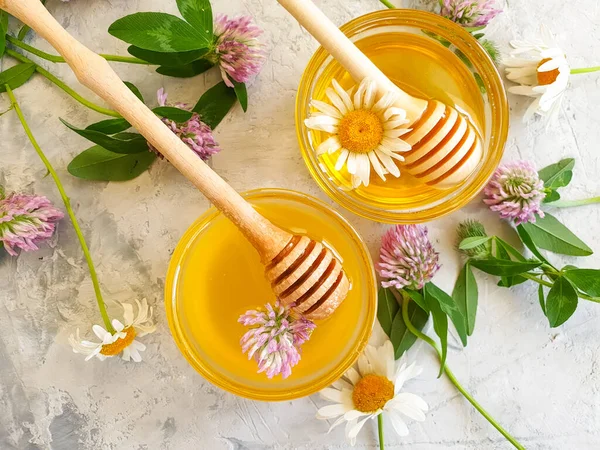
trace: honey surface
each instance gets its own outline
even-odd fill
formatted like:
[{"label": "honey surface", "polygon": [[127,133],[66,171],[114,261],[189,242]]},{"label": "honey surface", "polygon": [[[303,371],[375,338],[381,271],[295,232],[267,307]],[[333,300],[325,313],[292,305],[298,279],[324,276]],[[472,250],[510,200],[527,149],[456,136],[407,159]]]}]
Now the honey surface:
[{"label": "honey surface", "polygon": [[247,309],[253,309],[276,300],[264,275],[264,269],[256,252],[237,229],[221,215],[201,230],[189,244],[180,267],[180,274],[176,287],[178,315],[188,336],[189,344],[204,362],[231,380],[260,389],[270,389],[276,386],[292,388],[327,373],[356,347],[356,340],[366,322],[367,303],[372,296],[368,292],[368,274],[357,243],[322,211],[315,211],[303,204],[270,199],[258,201],[258,210],[280,227],[326,242],[340,255],[345,269],[353,285],[347,298],[331,318],[319,323],[310,341],[303,346],[302,360],[294,369],[292,376],[283,382],[279,376],[269,381],[264,374],[257,374],[257,365],[241,353],[239,340],[247,329],[236,321]]}]

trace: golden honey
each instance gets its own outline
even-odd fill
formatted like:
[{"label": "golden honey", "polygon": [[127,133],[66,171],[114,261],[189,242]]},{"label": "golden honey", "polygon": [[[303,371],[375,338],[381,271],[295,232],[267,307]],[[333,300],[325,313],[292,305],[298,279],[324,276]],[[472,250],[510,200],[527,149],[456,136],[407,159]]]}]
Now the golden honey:
[{"label": "golden honey", "polygon": [[218,386],[243,396],[265,400],[279,400],[295,398],[315,392],[325,387],[342,374],[353,362],[369,337],[375,316],[375,282],[373,268],[367,251],[360,239],[344,219],[331,211],[329,207],[305,195],[281,190],[262,190],[247,194],[248,200],[255,205],[258,211],[277,225],[294,233],[303,234],[326,243],[339,255],[352,285],[349,296],[329,319],[319,322],[311,338],[303,347],[302,359],[288,379],[274,378],[270,380],[263,374],[257,374],[257,364],[242,354],[239,340],[247,329],[236,321],[246,310],[257,308],[276,299],[264,275],[264,268],[256,252],[239,231],[223,216],[214,210],[207,213],[193,225],[182,239],[173,257],[167,278],[166,297],[167,314],[175,340],[190,363],[203,375]]},{"label": "golden honey", "polygon": [[430,220],[452,211],[463,205],[479,191],[500,161],[506,136],[508,110],[503,85],[491,61],[471,36],[459,27],[436,15],[415,10],[389,10],[367,14],[343,26],[342,29],[367,56],[398,86],[413,96],[438,100],[466,114],[481,131],[484,142],[484,159],[471,177],[460,185],[447,190],[441,190],[421,183],[400,167],[402,173],[400,179],[389,175],[384,182],[372,169],[369,186],[351,189],[351,178],[344,167],[340,172],[334,169],[338,154],[316,156],[314,150],[327,137],[326,133],[307,130],[302,122],[312,112],[309,103],[311,98],[327,101],[325,92],[334,77],[346,90],[356,84],[345,70],[322,49],[318,50],[309,64],[301,82],[297,102],[297,129],[302,153],[312,175],[325,192],[343,206],[360,215],[374,220],[397,223],[412,223]]}]

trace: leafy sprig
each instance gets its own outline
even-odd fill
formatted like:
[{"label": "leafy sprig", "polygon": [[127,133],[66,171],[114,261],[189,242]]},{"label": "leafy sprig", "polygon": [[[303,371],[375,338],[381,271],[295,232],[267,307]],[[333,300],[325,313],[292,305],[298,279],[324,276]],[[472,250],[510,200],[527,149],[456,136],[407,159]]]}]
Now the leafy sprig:
[{"label": "leafy sprig", "polygon": [[[551,327],[558,327],[568,320],[576,310],[579,299],[600,303],[600,270],[592,269],[582,269],[569,265],[558,268],[543,251],[564,255],[585,257],[593,254],[593,250],[555,217],[546,211],[543,217],[537,217],[535,222],[523,223],[515,227],[515,231],[524,247],[530,251],[532,256],[528,257],[498,236],[487,236],[482,225],[476,222],[463,223],[459,227],[458,248],[467,258],[454,288],[453,297],[460,305],[470,305],[474,320],[478,299],[476,278],[467,274],[474,267],[487,274],[500,277],[498,286],[508,288],[529,281],[539,283],[538,294],[541,308]],[[561,198],[558,189],[566,186],[572,181],[575,159],[565,159],[539,170],[539,178],[543,180],[546,197],[544,203],[551,204]],[[466,276],[470,276],[470,286],[465,283]]]}]

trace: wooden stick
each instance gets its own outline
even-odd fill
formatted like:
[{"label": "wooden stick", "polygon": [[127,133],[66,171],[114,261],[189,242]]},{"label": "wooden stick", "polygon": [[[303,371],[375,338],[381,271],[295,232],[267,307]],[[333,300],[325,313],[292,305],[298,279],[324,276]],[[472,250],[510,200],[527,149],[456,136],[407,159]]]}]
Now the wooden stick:
[{"label": "wooden stick", "polygon": [[381,94],[391,90],[397,92],[399,96],[398,105],[407,111],[407,116],[412,122],[420,117],[427,106],[427,101],[413,97],[403,91],[397,86],[365,55],[340,31],[311,0],[277,0],[348,72],[358,84],[365,78],[372,78],[377,82]]},{"label": "wooden stick", "polygon": [[264,262],[270,262],[291,239],[290,234],[276,227],[263,217],[230,186],[209,167],[185,144],[149,109],[128,89],[106,61],[76,40],[52,17],[39,0],[0,0],[0,8],[6,11],[29,26],[50,43],[64,58],[82,84],[86,86],[102,98],[122,115],[220,210],[236,225],[257,250]]}]

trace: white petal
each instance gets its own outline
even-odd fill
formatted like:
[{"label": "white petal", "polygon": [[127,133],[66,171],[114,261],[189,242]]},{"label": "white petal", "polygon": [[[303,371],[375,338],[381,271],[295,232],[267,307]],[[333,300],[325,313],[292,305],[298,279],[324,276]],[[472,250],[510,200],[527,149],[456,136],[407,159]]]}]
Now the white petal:
[{"label": "white petal", "polygon": [[380,178],[384,181],[386,180],[385,175],[384,169],[376,155],[374,151],[368,153],[368,156],[373,167],[373,168]]},{"label": "white petal", "polygon": [[319,393],[324,399],[332,401],[338,403],[343,403],[344,401],[344,397],[341,391],[334,389],[330,388],[326,388],[322,390]]},{"label": "white petal", "polygon": [[357,169],[356,174],[361,180],[364,185],[367,186],[369,185],[370,177],[370,171],[371,167],[368,155],[364,153],[359,153],[361,154],[357,154]]},{"label": "white petal", "polygon": [[354,105],[348,93],[341,87],[337,81],[337,80],[333,79],[331,84],[335,87],[334,88],[346,107],[348,111],[353,111],[354,109]]},{"label": "white petal", "polygon": [[387,414],[391,421],[394,429],[399,436],[403,437],[408,435],[409,433],[408,427],[407,427],[405,422],[404,422],[399,414],[392,410],[390,410]]},{"label": "white petal", "polygon": [[357,170],[357,154],[353,152],[350,152],[350,153],[347,160],[347,169],[350,174],[356,174]]},{"label": "white petal", "polygon": [[344,375],[353,385],[355,385],[360,381],[361,377],[359,373],[352,367],[350,367]]},{"label": "white petal", "polygon": [[131,352],[129,348],[125,348],[122,353],[121,358],[125,361],[130,361],[131,357]]},{"label": "white petal", "polygon": [[395,380],[394,384],[396,394],[400,391],[403,386],[405,382],[418,376],[422,373],[422,368],[413,362],[409,367],[401,367],[399,371],[394,375]]},{"label": "white petal", "polygon": [[319,111],[329,116],[339,119],[343,117],[339,110],[333,106],[325,102],[317,100],[312,100],[311,105]]},{"label": "white petal", "polygon": [[137,349],[133,348],[130,348],[131,356],[132,360],[135,362],[141,362],[142,360],[142,358],[140,354]]},{"label": "white petal", "polygon": [[324,141],[317,147],[316,151],[317,157],[325,153],[333,153],[341,148],[341,144],[337,135],[330,137]]},{"label": "white petal", "polygon": [[333,105],[335,107],[339,110],[342,115],[343,116],[347,114],[349,112],[344,102],[333,88],[330,87],[326,89],[326,95],[327,97]]},{"label": "white petal", "polygon": [[345,419],[343,415],[337,419],[331,426],[328,431],[329,434],[335,427],[336,427],[345,421]]},{"label": "white petal", "polygon": [[537,68],[538,73],[539,72],[544,72],[551,71],[558,68],[560,64],[559,60],[557,59],[550,59]]},{"label": "white petal", "polygon": [[403,404],[410,405],[412,408],[417,409],[424,411],[428,411],[428,406],[426,402],[420,397],[414,394],[410,393],[398,393],[393,399],[388,402],[392,408],[396,408],[398,404]]},{"label": "white petal", "polygon": [[401,108],[393,106],[391,107],[390,107],[384,112],[383,117],[386,122],[392,118],[393,116],[394,121],[399,120],[406,120],[407,115],[405,110]]},{"label": "white petal", "polygon": [[328,405],[323,407],[318,410],[316,415],[317,419],[321,419],[322,420],[326,419],[335,418],[346,413],[347,411],[345,405],[341,404],[336,404],[332,405]]},{"label": "white petal", "polygon": [[540,101],[540,98],[536,98],[531,104],[526,111],[523,117],[523,122],[527,122],[538,110]]},{"label": "white petal", "polygon": [[104,342],[105,338],[112,335],[102,327],[98,325],[92,325],[92,330],[97,337]]},{"label": "white petal", "polygon": [[424,412],[420,409],[411,404],[405,403],[394,403],[390,408],[405,415],[406,416],[416,421],[423,422],[426,418]]},{"label": "white petal", "polygon": [[365,413],[354,409],[349,411],[344,414],[344,419],[350,421],[355,420],[366,415],[370,415],[370,413]]},{"label": "white petal", "polygon": [[343,148],[339,155],[335,165],[335,170],[339,171],[340,170],[341,170],[344,165],[345,164],[349,154],[349,151]]},{"label": "white petal", "polygon": [[396,102],[397,98],[397,94],[394,92],[386,92],[380,99],[373,107],[372,110],[375,112],[383,111],[391,106]]},{"label": "white petal", "polygon": [[366,87],[363,104],[363,109],[372,109],[374,104],[377,93],[377,83],[373,80],[368,79]]},{"label": "white petal", "polygon": [[376,149],[375,152],[378,157],[386,169],[389,173],[396,177],[400,177],[400,171],[399,169],[390,156],[379,149]]},{"label": "white petal", "polygon": [[[121,306],[122,306],[124,311],[123,314],[123,318],[126,325],[129,326],[133,324],[134,322],[134,318],[133,305],[132,305],[128,303],[122,303]],[[138,304],[139,306],[139,301]]]},{"label": "white petal", "polygon": [[411,145],[401,139],[397,138],[392,139],[384,136],[382,140],[381,145],[386,148],[395,151],[405,152],[411,150]]},{"label": "white petal", "polygon": [[125,327],[123,323],[116,319],[113,319],[112,321],[112,325],[117,332],[122,332]]},{"label": "white petal", "polygon": [[534,97],[539,95],[534,91],[532,86],[513,86],[508,89],[510,93],[512,93],[518,95],[532,96]]},{"label": "white petal", "polygon": [[349,431],[348,430],[347,438],[351,440],[351,441],[354,440],[368,419],[369,420],[372,416],[370,415],[360,421],[352,427],[351,427]]},{"label": "white petal", "polygon": [[338,389],[339,390],[347,390],[352,391],[354,386],[350,383],[341,378],[337,380],[332,384],[333,387]]},{"label": "white petal", "polygon": [[364,352],[359,356],[358,361],[358,366],[360,374],[363,377],[374,372],[373,368],[366,354],[366,352]]},{"label": "white petal", "polygon": [[363,100],[365,92],[367,87],[367,82],[366,84],[364,79],[360,84],[355,94],[353,99],[354,103],[354,108],[355,110],[362,109],[363,105]]},{"label": "white petal", "polygon": [[382,364],[385,369],[384,376],[390,380],[394,380],[395,370],[395,357],[393,345],[390,340],[386,340],[379,350],[379,356],[382,361]]}]

